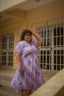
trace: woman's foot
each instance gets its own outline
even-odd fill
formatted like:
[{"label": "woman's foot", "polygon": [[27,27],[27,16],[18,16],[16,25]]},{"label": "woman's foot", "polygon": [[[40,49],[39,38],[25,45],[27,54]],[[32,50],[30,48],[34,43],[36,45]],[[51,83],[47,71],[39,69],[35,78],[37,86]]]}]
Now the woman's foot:
[{"label": "woman's foot", "polygon": [[22,90],[22,96],[29,96],[31,94],[31,90]]}]

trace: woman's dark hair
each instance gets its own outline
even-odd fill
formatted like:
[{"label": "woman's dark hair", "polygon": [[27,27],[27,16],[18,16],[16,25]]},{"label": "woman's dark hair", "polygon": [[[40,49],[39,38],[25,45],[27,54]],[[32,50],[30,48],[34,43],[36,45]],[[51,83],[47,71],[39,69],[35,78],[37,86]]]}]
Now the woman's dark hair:
[{"label": "woman's dark hair", "polygon": [[[20,38],[21,41],[23,41],[26,34],[26,33],[30,33],[28,34],[32,35],[32,32],[30,30],[26,29],[22,31]],[[31,39],[30,43],[32,41]]]}]

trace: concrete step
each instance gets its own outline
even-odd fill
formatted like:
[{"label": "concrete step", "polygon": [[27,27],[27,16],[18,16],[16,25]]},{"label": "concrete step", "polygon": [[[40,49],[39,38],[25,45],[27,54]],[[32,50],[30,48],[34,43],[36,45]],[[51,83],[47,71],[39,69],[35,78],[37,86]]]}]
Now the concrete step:
[{"label": "concrete step", "polygon": [[[14,69],[0,69],[0,80],[2,80],[11,81],[14,75],[16,70]],[[44,79],[46,80],[44,81],[48,81],[52,76],[56,74],[57,73],[51,72],[46,72],[42,71]]]},{"label": "concrete step", "polygon": [[[4,69],[5,70],[1,69],[0,72],[0,96],[18,96],[20,95],[21,96],[21,89],[15,88],[10,86],[11,81],[15,73],[15,70],[11,70],[7,69],[8,70]],[[49,80],[53,75],[56,75],[53,73],[43,72],[43,75],[45,82]],[[7,95],[5,95],[5,94],[6,94]],[[9,94],[10,94],[11,95],[9,95]]]},{"label": "concrete step", "polygon": [[[18,96],[22,96],[22,93],[21,89],[15,88],[10,86],[10,81],[0,80],[0,96]],[[32,93],[36,90],[32,90],[31,93]],[[9,95],[9,94],[10,94],[11,95]]]},{"label": "concrete step", "polygon": [[2,80],[11,81],[15,73],[15,70],[11,70],[7,69],[8,70],[4,69],[0,69],[0,80]]},{"label": "concrete step", "polygon": [[50,72],[52,73],[48,72],[43,72],[43,76],[46,83],[51,77],[52,77],[57,73]]},{"label": "concrete step", "polygon": [[12,79],[12,77],[10,76],[5,76],[5,74],[3,75],[0,74],[0,80],[2,80],[11,81]]},{"label": "concrete step", "polygon": [[[8,72],[0,72],[0,80],[2,80],[11,81],[15,73],[16,72],[10,73],[12,72],[8,73],[10,72],[6,73]],[[46,81],[47,81],[54,75],[56,74],[54,73],[44,73],[43,71],[43,76],[45,80]]]},{"label": "concrete step", "polygon": [[15,94],[8,91],[10,90],[3,90],[1,87],[0,90],[0,96],[22,96],[17,94]]},{"label": "concrete step", "polygon": [[10,91],[8,92],[12,93],[16,95],[20,95],[21,94],[21,90],[17,88],[11,87],[10,84],[11,82],[10,81],[0,80],[0,89],[7,91]]}]

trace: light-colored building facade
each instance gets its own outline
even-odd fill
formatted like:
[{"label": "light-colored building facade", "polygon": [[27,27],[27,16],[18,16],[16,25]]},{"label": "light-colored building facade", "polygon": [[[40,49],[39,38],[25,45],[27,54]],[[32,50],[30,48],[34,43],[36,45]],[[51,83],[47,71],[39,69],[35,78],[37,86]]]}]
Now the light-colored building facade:
[{"label": "light-colored building facade", "polygon": [[[42,70],[45,71],[51,71],[55,72],[61,70],[63,67],[64,69],[64,10],[63,12],[64,6],[64,0],[48,0],[51,2],[47,2],[47,0],[27,0],[27,1],[21,4],[21,6],[16,6],[18,7],[13,8],[10,10],[3,12],[1,12],[0,21],[0,66],[2,67],[15,69],[17,65],[15,56],[14,55],[14,49],[19,41],[20,40],[20,36],[23,29],[27,29],[26,28],[38,33],[38,34],[42,36],[43,40],[43,42],[41,46],[39,48],[39,58]],[[42,1],[46,1],[45,3]],[[35,38],[33,37],[33,39],[37,39]]]}]

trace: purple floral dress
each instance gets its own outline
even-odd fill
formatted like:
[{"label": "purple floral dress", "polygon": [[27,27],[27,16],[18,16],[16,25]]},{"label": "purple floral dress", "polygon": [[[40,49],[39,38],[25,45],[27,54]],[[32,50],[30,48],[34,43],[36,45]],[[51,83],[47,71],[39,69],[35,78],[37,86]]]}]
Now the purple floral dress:
[{"label": "purple floral dress", "polygon": [[17,63],[17,65],[15,74],[11,82],[11,86],[22,89],[29,89],[34,90],[38,88],[45,83],[44,78],[43,80],[42,72],[40,66],[40,64],[37,53],[38,53],[38,51],[37,44],[38,40],[35,40],[31,42],[31,45],[30,45],[24,41],[20,41],[17,45],[14,51],[14,52],[18,52],[19,56],[20,55],[23,67],[24,72],[22,73],[19,72],[19,67]]}]

